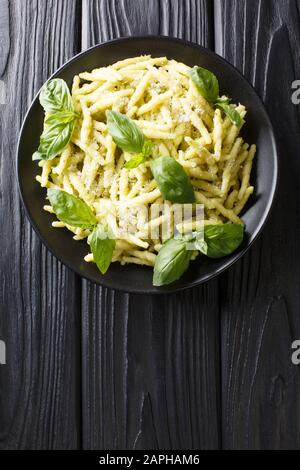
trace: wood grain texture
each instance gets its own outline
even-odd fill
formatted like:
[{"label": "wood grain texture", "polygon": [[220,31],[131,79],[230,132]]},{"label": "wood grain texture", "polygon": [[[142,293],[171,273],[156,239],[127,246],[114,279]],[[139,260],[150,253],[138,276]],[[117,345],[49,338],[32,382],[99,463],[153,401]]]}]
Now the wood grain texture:
[{"label": "wood grain texture", "polygon": [[0,53],[0,77],[4,73],[8,58],[10,46],[9,27],[9,9],[8,0],[0,0],[0,9],[1,13],[0,20],[0,42],[1,46]]},{"label": "wood grain texture", "polygon": [[[202,449],[219,447],[219,372],[218,343],[219,333],[218,310],[218,284],[216,280],[206,285],[183,293],[157,297],[122,294],[84,282],[82,295],[83,339],[82,357],[83,383],[83,448],[113,449],[137,448],[144,449]],[[170,1],[146,0],[125,1],[105,0],[87,1],[83,3],[83,15],[82,48],[87,47],[102,41],[125,35],[168,34],[189,39],[212,46],[211,1],[174,0]]]},{"label": "wood grain texture", "polygon": [[1,153],[0,180],[0,218],[1,232],[0,271],[1,279],[0,302],[0,338],[6,341],[7,351],[7,365],[0,367],[0,449],[37,448],[78,448],[80,435],[79,371],[80,357],[79,353],[80,303],[78,279],[49,254],[33,232],[25,215],[19,198],[14,165],[17,140],[22,118],[34,95],[42,84],[57,67],[76,52],[76,3],[72,0],[52,0],[45,2],[41,0],[1,0],[0,38],[1,42],[0,73],[7,89],[7,103],[0,107],[0,131]]},{"label": "wood grain texture", "polygon": [[300,449],[300,380],[299,369],[291,363],[291,342],[300,337],[299,299],[300,258],[300,221],[298,216],[300,204],[299,185],[300,168],[299,159],[300,133],[299,109],[291,103],[291,82],[300,76],[300,54],[299,49],[300,37],[300,1],[215,0],[215,22],[216,50],[241,70],[254,85],[266,104],[277,132],[281,163],[280,180],[277,199],[272,215],[261,237],[246,256],[221,278],[222,388],[223,444],[224,448],[279,449]]},{"label": "wood grain texture", "polygon": [[213,47],[213,27],[212,4],[211,0],[96,0],[82,0],[83,9],[82,26],[82,45],[83,49],[106,40],[124,36],[139,36],[153,34],[167,35],[193,41],[205,46]]}]

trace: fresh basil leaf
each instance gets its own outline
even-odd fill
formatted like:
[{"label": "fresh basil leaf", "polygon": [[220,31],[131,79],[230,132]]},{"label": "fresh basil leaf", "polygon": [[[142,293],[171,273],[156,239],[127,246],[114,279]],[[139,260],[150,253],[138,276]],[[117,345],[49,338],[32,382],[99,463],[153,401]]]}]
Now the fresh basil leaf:
[{"label": "fresh basil leaf", "polygon": [[53,114],[48,114],[45,120],[45,123],[50,126],[56,124],[56,125],[65,124],[69,123],[74,121],[77,115],[74,112],[70,111],[63,111]]},{"label": "fresh basil leaf", "polygon": [[218,101],[216,102],[216,106],[223,110],[224,113],[229,117],[231,121],[235,126],[240,127],[241,123],[241,117],[237,110],[234,108],[233,108],[228,104],[224,102]]},{"label": "fresh basil leaf", "polygon": [[128,161],[126,163],[124,166],[125,168],[129,170],[137,167],[141,164],[145,162],[145,158],[144,154],[139,154],[133,157]]},{"label": "fresh basil leaf", "polygon": [[174,158],[167,156],[163,156],[152,161],[151,168],[153,175],[157,183],[161,193],[164,199],[174,202],[181,203],[191,203],[195,202],[195,194],[190,179],[182,167]]},{"label": "fresh basil leaf", "polygon": [[134,122],[125,115],[115,111],[110,110],[106,112],[107,120],[107,125],[108,131],[111,136],[118,147],[125,151],[132,153],[142,153],[145,141],[144,136],[142,132]]},{"label": "fresh basil leaf", "polygon": [[47,195],[55,214],[59,220],[69,225],[74,227],[78,227],[86,229],[93,228],[97,223],[97,219],[90,207],[82,200],[62,190],[51,188],[47,190]]},{"label": "fresh basil leaf", "polygon": [[219,85],[217,77],[213,73],[206,69],[198,66],[195,66],[188,71],[188,72],[194,84],[201,95],[208,101],[214,103],[217,99],[219,95]]},{"label": "fresh basil leaf", "polygon": [[[42,135],[40,139],[40,144],[37,152],[42,160],[50,160],[56,157],[66,146],[68,144],[72,134],[74,126],[74,121],[67,123],[56,123],[49,126],[45,127]],[[33,159],[38,159],[36,153],[33,155]]]},{"label": "fresh basil leaf", "polygon": [[244,234],[244,226],[239,224],[228,223],[224,224],[216,225],[211,225],[205,226],[204,233],[204,244],[203,240],[195,241],[195,248],[199,250],[204,254],[211,258],[219,258],[228,255],[232,253],[239,247],[243,240]]},{"label": "fresh basil leaf", "polygon": [[58,78],[47,81],[42,88],[40,95],[40,103],[43,107],[46,113],[56,113],[62,111],[74,111],[72,99],[69,89],[65,81],[61,79]]},{"label": "fresh basil leaf", "polygon": [[186,241],[174,239],[171,239],[164,243],[157,256],[154,268],[153,285],[156,286],[160,286],[169,284],[179,279],[188,268],[193,251],[186,250]]},{"label": "fresh basil leaf", "polygon": [[107,228],[99,224],[94,229],[91,235],[89,236],[88,241],[90,245],[93,254],[94,260],[98,268],[102,274],[106,273],[111,263],[116,243],[115,239],[111,238],[112,235]]}]

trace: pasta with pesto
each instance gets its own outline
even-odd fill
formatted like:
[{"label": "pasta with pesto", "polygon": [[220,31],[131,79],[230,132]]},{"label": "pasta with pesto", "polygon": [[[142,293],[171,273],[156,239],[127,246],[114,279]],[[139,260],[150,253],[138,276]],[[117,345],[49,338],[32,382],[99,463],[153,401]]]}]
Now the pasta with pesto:
[{"label": "pasta with pesto", "polygon": [[[42,187],[60,189],[83,200],[93,211],[98,222],[107,225],[116,240],[112,260],[121,264],[134,263],[138,265],[154,266],[159,252],[165,240],[161,237],[161,228],[168,218],[174,217],[172,201],[166,200],[151,170],[151,162],[162,156],[170,157],[180,164],[191,183],[195,196],[195,202],[204,206],[204,225],[242,224],[241,213],[254,189],[250,182],[252,166],[257,146],[246,143],[239,133],[245,122],[246,110],[242,104],[230,105],[230,110],[238,114],[239,124],[233,123],[229,115],[223,112],[223,108],[205,99],[198,91],[189,73],[190,67],[182,63],[163,57],[154,58],[147,55],[122,60],[111,65],[84,72],[74,77],[71,95],[76,118],[69,142],[53,159],[40,159],[41,174],[35,177]],[[146,141],[151,143],[151,154],[149,158],[138,155],[138,165],[131,167],[127,164],[134,158],[132,153],[122,149],[108,130],[107,111],[113,111],[127,117],[140,129]],[[91,228],[75,227],[57,219],[51,225],[56,228],[65,227],[73,233],[75,240],[87,239],[91,233]],[[152,206],[163,202],[169,209],[169,213],[149,218]],[[174,225],[178,231],[186,228],[195,229],[196,220],[192,212],[189,220]],[[125,212],[131,230],[122,231]],[[84,261],[94,262],[94,255],[88,251]],[[150,230],[158,227],[157,238],[151,237]],[[53,214],[53,208],[49,202],[43,208]],[[199,250],[194,250],[192,260],[199,255]],[[174,235],[171,228],[170,239]],[[227,97],[221,97],[224,103]]]}]

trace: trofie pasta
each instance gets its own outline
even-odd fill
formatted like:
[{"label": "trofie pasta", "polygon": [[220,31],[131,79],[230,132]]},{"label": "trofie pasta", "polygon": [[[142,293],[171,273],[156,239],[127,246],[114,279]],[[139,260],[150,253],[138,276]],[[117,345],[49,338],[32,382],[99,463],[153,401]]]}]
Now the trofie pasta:
[{"label": "trofie pasta", "polygon": [[[255,188],[249,182],[256,146],[247,144],[239,134],[245,122],[246,110],[242,104],[232,106],[226,96],[218,96],[218,85],[213,74],[198,67],[193,69],[182,63],[162,57],[141,56],[123,60],[109,66],[82,73],[74,77],[70,102],[57,93],[56,105],[48,106],[56,91],[57,83],[49,86],[40,99],[46,111],[45,128],[40,147],[34,158],[39,160],[41,174],[36,177],[41,186],[50,189],[49,202],[43,208],[59,218],[51,224],[56,228],[65,227],[73,233],[75,240],[88,239],[89,245],[100,253],[96,238],[90,238],[96,223],[106,228],[107,238],[116,241],[105,248],[113,262],[155,266],[159,253],[167,239],[173,239],[175,230],[182,234],[185,229],[192,231],[196,229],[196,204],[203,205],[204,227],[221,226],[243,226],[240,214]],[[77,211],[76,201],[81,200],[86,204],[79,209],[84,211],[85,222],[76,224],[60,215],[53,202],[55,193],[50,190],[61,190],[75,197],[72,203]],[[193,204],[189,217],[174,223],[174,205],[185,203]],[[205,248],[199,244],[188,254],[192,260],[201,252],[210,256],[209,236],[204,237]],[[95,262],[95,251],[87,251],[86,262]],[[164,213],[154,213],[154,205],[164,204]],[[163,227],[169,222],[168,237],[162,237]],[[159,281],[156,285],[171,282],[179,277],[179,272],[165,282]],[[60,149],[58,141],[63,133],[64,139]],[[185,257],[182,262],[184,266],[190,261]],[[206,86],[207,93],[200,91]],[[65,202],[70,210],[69,201]],[[90,212],[84,209],[87,205]]]}]

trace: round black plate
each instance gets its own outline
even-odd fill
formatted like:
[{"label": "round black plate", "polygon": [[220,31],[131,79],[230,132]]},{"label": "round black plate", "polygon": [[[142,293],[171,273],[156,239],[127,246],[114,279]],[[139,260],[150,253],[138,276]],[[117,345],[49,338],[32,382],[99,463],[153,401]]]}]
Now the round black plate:
[{"label": "round black plate", "polygon": [[31,156],[37,148],[43,125],[43,111],[36,96],[25,118],[20,136],[17,155],[17,168],[20,193],[29,218],[34,228],[51,252],[70,268],[80,275],[94,282],[116,289],[139,293],[158,293],[176,291],[194,286],[210,279],[225,270],[244,254],[259,234],[270,211],[276,188],[278,159],[273,129],[263,104],[252,87],[238,71],[222,58],[209,50],[186,41],[163,37],[142,37],[140,38],[123,38],[95,46],[76,56],[57,71],[53,76],[63,78],[70,86],[74,76],[80,72],[111,64],[122,59],[143,54],[152,54],[152,56],[165,56],[190,65],[199,65],[211,70],[219,79],[221,92],[229,95],[236,102],[244,103],[248,111],[246,124],[243,131],[243,136],[247,142],[257,144],[258,150],[251,181],[255,186],[255,194],[250,200],[243,215],[246,226],[247,235],[240,249],[231,256],[217,260],[202,257],[191,263],[189,270],[179,281],[169,286],[158,288],[152,287],[152,268],[131,265],[123,266],[114,262],[105,276],[101,275],[93,263],[86,263],[83,259],[89,250],[86,242],[74,241],[70,232],[65,229],[52,229],[51,224],[54,217],[43,210],[46,193],[35,180],[35,176],[40,172],[37,163],[32,161]]}]

